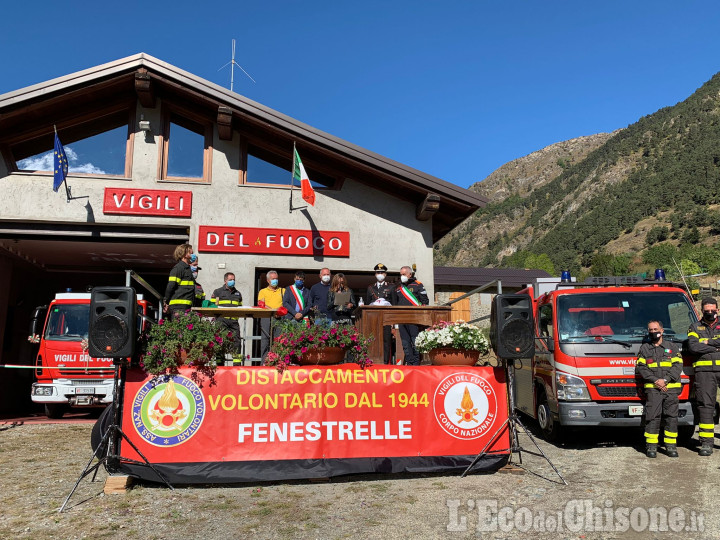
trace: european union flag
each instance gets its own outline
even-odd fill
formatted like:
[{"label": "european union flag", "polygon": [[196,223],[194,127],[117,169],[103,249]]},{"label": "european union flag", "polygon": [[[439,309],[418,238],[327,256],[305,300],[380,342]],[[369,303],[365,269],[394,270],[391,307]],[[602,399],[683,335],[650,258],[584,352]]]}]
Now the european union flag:
[{"label": "european union flag", "polygon": [[53,188],[54,192],[57,192],[59,188],[65,180],[68,172],[68,163],[64,149],[56,132],[55,134],[54,151],[54,181]]}]

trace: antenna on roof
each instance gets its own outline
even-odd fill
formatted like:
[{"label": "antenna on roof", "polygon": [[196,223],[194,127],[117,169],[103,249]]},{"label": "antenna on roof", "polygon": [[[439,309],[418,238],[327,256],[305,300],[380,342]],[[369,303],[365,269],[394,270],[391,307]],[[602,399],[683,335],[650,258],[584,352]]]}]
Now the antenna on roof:
[{"label": "antenna on roof", "polygon": [[219,71],[223,69],[229,65],[231,66],[231,75],[230,90],[233,91],[234,79],[234,67],[236,66],[243,71],[250,80],[254,83],[257,83],[244,68],[238,64],[235,60],[236,40],[232,38],[232,52],[231,61],[227,63],[217,70]]}]

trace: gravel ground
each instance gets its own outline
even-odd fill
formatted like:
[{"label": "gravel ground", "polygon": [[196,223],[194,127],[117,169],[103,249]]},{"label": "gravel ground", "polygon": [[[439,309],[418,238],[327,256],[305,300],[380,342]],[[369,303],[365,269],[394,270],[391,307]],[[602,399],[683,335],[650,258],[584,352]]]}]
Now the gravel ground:
[{"label": "gravel ground", "polygon": [[[448,538],[682,538],[687,539],[720,538],[718,471],[720,448],[711,458],[700,458],[694,446],[680,449],[680,459],[671,459],[663,455],[652,461],[641,454],[641,432],[616,434],[597,430],[574,435],[573,442],[558,446],[542,441],[538,443],[570,484],[565,487],[544,459],[523,452],[522,474],[505,473],[460,475],[367,475],[317,482],[199,487],[178,487],[175,491],[149,484],[137,485],[125,494],[103,495],[103,482],[107,475],[102,469],[95,484],[85,478],[63,514],[57,512],[91,455],[89,444],[91,425],[55,425],[0,426],[0,538],[247,538]],[[536,450],[526,435],[519,440],[526,450]],[[480,519],[481,513],[498,518],[493,524]]]}]

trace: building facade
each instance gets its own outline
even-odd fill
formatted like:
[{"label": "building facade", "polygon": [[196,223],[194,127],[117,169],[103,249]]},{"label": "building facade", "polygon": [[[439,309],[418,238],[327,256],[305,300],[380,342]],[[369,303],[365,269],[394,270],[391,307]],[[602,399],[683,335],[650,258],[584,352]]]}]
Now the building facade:
[{"label": "building facade", "polygon": [[[281,285],[288,285],[296,269],[308,272],[308,286],[313,284],[321,267],[347,273],[351,287],[362,290],[372,279],[372,267],[382,261],[395,276],[403,265],[416,265],[418,275],[433,295],[433,243],[486,202],[474,193],[344,141],[143,53],[9,93],[0,96],[0,256],[4,277],[0,284],[0,364],[33,364],[33,345],[27,342],[27,329],[34,306],[47,303],[57,292],[126,283],[126,270],[134,271],[160,292],[164,291],[175,245],[187,242],[194,246],[202,269],[198,278],[207,293],[222,285],[225,272],[233,272],[246,305],[254,305],[258,290],[266,285],[264,275],[270,268],[280,272]],[[295,147],[316,190],[315,206],[308,205],[289,184]],[[71,168],[65,185],[53,192],[52,154],[56,129]],[[2,371],[3,391],[8,386],[29,393],[29,376]]]}]

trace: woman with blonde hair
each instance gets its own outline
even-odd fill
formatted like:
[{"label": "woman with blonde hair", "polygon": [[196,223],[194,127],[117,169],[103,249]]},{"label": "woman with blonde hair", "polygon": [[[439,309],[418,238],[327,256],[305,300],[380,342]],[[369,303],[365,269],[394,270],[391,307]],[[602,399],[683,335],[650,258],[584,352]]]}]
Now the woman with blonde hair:
[{"label": "woman with blonde hair", "polygon": [[346,279],[343,273],[338,273],[333,276],[328,296],[327,307],[332,319],[335,324],[352,324],[351,316],[357,304],[352,291],[347,285]]}]

